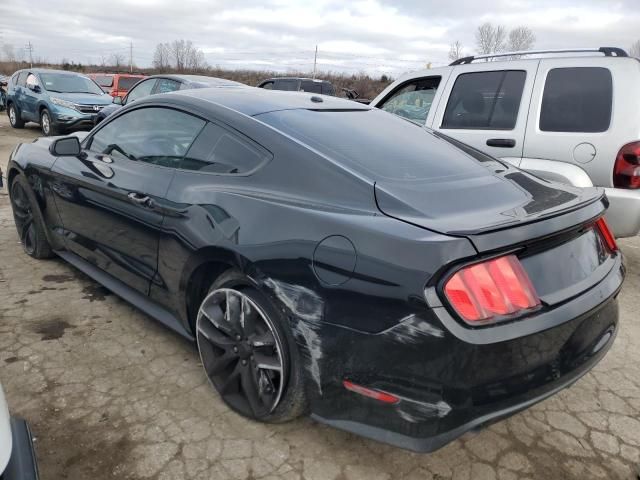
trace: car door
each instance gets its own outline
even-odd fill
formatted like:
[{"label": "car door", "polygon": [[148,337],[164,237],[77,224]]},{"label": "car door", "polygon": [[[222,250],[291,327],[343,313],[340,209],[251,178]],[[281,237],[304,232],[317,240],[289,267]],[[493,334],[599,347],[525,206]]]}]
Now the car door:
[{"label": "car door", "polygon": [[22,103],[22,119],[39,122],[39,114],[37,111],[37,106],[38,102],[42,96],[42,92],[39,80],[34,73],[29,72],[26,78],[26,88],[24,88],[24,95]]},{"label": "car door", "polygon": [[418,124],[430,126],[432,124],[435,111],[435,103],[438,98],[438,89],[445,83],[446,79],[441,75],[431,75],[412,79],[400,84],[395,88],[378,103],[374,106],[383,110],[400,116]]},{"label": "car door", "polygon": [[505,62],[489,62],[466,65],[454,68],[448,81],[443,90],[443,98],[438,105],[434,120],[433,128],[489,154],[518,166],[522,156],[529,104],[539,61],[521,61],[516,60]]},{"label": "car door", "polygon": [[158,239],[164,216],[163,200],[175,172],[176,167],[205,123],[201,119],[174,109],[143,105],[109,121],[92,133],[83,143],[84,151],[80,157],[64,157],[57,159],[52,169],[55,177],[56,202],[63,225],[67,247],[71,251],[142,293],[147,294],[157,268]]},{"label": "car door", "polygon": [[[27,71],[21,71],[18,76],[16,83],[15,81],[14,99],[16,103],[21,116],[23,111],[23,105],[25,101],[26,80],[28,73]],[[21,118],[25,119],[24,117]]]},{"label": "car door", "polygon": [[[601,57],[584,57],[576,58],[550,59],[541,60],[532,103],[521,167],[538,172],[541,176],[563,181],[562,178],[554,178],[542,171],[547,160],[573,164],[587,171],[594,185],[612,187],[612,164],[623,142],[611,142],[611,132],[616,132],[631,141],[637,138],[637,125],[629,119],[635,116],[634,105],[625,104],[623,98],[617,97],[622,89],[614,85],[611,65],[604,64]],[[574,182],[570,176],[564,180]],[[614,103],[614,95],[618,101]]]}]

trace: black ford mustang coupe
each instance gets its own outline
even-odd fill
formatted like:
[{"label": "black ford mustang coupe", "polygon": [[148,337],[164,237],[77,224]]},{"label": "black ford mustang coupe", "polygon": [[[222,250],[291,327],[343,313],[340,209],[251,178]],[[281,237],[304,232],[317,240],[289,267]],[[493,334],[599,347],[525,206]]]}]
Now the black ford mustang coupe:
[{"label": "black ford mustang coupe", "polygon": [[26,253],[38,259],[58,255],[179,334],[196,341],[206,375],[228,406],[244,416],[267,422],[284,421],[308,412],[320,422],[416,451],[433,451],[467,431],[517,412],[571,385],[603,358],[616,336],[618,317],[616,297],[624,278],[622,257],[603,217],[607,202],[601,190],[573,188],[541,180],[446,137],[379,110],[337,98],[248,88],[195,90],[148,97],[120,110],[87,135],[41,139],[15,148],[7,172],[16,225]]}]

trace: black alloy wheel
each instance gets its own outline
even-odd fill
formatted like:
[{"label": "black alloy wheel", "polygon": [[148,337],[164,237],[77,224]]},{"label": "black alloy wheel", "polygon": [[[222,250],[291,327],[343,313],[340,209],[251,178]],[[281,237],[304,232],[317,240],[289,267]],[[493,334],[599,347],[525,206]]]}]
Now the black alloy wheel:
[{"label": "black alloy wheel", "polygon": [[274,325],[265,312],[252,297],[251,290],[239,290],[228,288],[220,288],[209,293],[202,303],[197,316],[196,329],[197,342],[201,360],[210,381],[228,405],[236,411],[248,417],[260,420],[266,419],[276,408],[282,398],[288,373],[283,346],[283,341]]},{"label": "black alloy wheel", "polygon": [[20,237],[21,242],[26,253],[32,256],[34,255],[37,243],[37,234],[32,207],[26,192],[20,183],[16,181],[12,184],[11,199],[15,223]]}]

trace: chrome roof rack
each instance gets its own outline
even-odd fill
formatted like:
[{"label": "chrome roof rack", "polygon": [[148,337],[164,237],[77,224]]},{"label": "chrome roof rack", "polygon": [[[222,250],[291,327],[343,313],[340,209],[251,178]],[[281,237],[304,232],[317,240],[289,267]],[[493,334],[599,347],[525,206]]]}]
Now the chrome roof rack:
[{"label": "chrome roof rack", "polygon": [[458,59],[449,64],[451,66],[469,64],[476,60],[504,57],[511,57],[524,55],[541,54],[577,53],[583,53],[596,52],[604,54],[604,56],[629,57],[626,51],[617,47],[600,47],[598,48],[586,48],[564,49],[534,50],[525,51],[505,52],[483,55],[469,56]]}]

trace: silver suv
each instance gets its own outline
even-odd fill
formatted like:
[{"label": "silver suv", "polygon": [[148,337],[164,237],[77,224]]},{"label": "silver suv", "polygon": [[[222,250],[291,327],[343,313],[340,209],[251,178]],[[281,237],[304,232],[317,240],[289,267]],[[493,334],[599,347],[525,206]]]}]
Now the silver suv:
[{"label": "silver suv", "polygon": [[636,236],[640,229],[640,63],[619,48],[603,47],[598,49],[589,49],[518,52],[461,58],[448,66],[406,74],[390,85],[372,101],[371,105],[404,117],[419,124],[432,128],[541,177],[582,187],[591,186],[605,187],[610,203],[607,218],[616,237]]}]

